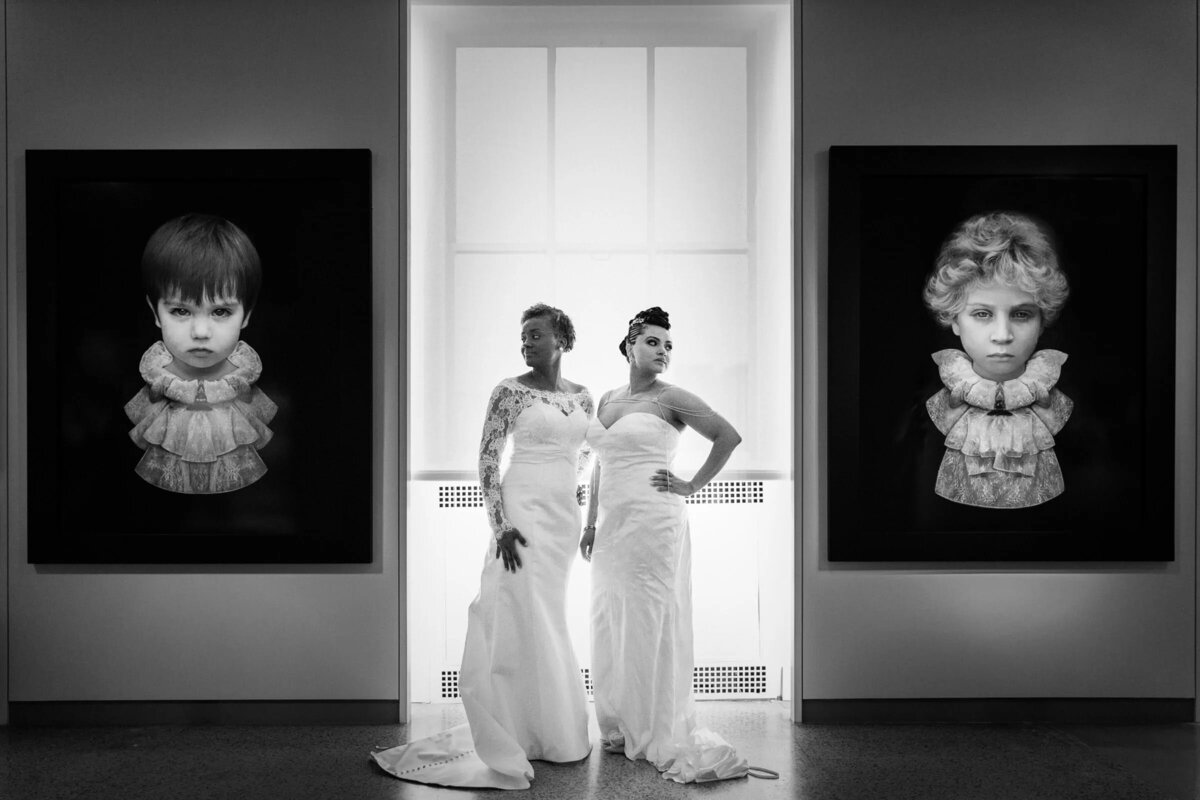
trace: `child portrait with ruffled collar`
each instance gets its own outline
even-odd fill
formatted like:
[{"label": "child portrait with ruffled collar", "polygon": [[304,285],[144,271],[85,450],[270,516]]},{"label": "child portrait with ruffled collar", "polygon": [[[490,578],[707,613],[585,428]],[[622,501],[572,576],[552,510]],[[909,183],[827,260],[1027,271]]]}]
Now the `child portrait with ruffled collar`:
[{"label": "child portrait with ruffled collar", "polygon": [[926,412],[946,441],[933,492],[947,500],[970,506],[1005,509],[1038,506],[1064,493],[1066,482],[1055,451],[1055,436],[1068,423],[1074,402],[1055,387],[1068,354],[1054,349],[1036,350],[1041,333],[1057,319],[1070,293],[1067,278],[1061,268],[1049,229],[1029,216],[1015,212],[995,211],[965,219],[945,241],[924,287],[924,302],[939,324],[959,338],[962,348],[941,349],[931,355],[944,386],[925,402]]},{"label": "child portrait with ruffled collar", "polygon": [[133,427],[129,436],[144,452],[135,470],[142,479],[163,490],[187,494],[216,494],[239,490],[261,479],[268,470],[258,451],[273,438],[269,425],[277,406],[255,385],[263,369],[260,357],[240,336],[249,323],[262,281],[259,255],[249,237],[231,221],[208,214],[186,214],[163,223],[149,238],[142,256],[142,272],[147,302],[161,336],[143,355],[138,368],[145,385],[124,407]]}]

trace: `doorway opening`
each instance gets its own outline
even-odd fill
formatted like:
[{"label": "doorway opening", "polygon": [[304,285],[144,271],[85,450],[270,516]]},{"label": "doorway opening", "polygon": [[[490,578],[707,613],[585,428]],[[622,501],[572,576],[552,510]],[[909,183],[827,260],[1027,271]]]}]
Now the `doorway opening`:
[{"label": "doorway opening", "polygon": [[[465,5],[430,2],[409,5],[409,318],[408,613],[410,701],[458,702],[457,674],[468,615],[490,539],[475,469],[488,394],[499,380],[525,371],[517,350],[521,311],[539,301],[560,307],[574,320],[578,343],[563,361],[563,376],[590,387],[595,397],[629,378],[615,346],[636,311],[656,304],[670,312],[676,350],[668,380],[695,392],[732,422],[744,439],[722,474],[690,500],[697,698],[791,698],[794,600],[792,138],[792,4]],[[585,686],[589,691],[588,566],[580,560],[572,570],[568,615]],[[703,462],[709,443],[691,431],[681,440],[675,471],[688,476]]]}]

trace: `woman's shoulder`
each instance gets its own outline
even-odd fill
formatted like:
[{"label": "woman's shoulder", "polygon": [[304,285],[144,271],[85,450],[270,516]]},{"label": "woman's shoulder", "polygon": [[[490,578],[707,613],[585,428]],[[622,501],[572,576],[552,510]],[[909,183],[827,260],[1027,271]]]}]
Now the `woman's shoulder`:
[{"label": "woman's shoulder", "polygon": [[509,409],[522,404],[524,400],[529,398],[528,392],[523,391],[524,387],[514,378],[505,378],[494,386],[489,396],[488,403],[489,414],[495,414],[504,409]]},{"label": "woman's shoulder", "polygon": [[711,413],[711,409],[706,402],[693,392],[672,384],[666,384],[660,392],[657,397],[659,403],[681,413]]},{"label": "woman's shoulder", "polygon": [[521,382],[518,376],[503,378],[494,386],[491,393],[493,398],[499,395],[509,395],[523,391],[531,391],[531,389]]},{"label": "woman's shoulder", "polygon": [[562,389],[562,393],[570,395],[579,395],[586,394],[590,395],[590,392],[586,386],[561,377]]}]

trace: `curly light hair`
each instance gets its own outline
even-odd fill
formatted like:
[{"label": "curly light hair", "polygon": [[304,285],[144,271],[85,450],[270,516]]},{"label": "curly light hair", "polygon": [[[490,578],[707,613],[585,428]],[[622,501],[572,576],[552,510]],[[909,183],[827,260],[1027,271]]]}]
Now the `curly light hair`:
[{"label": "curly light hair", "polygon": [[1048,230],[1026,215],[1008,211],[996,211],[972,217],[961,223],[942,245],[933,271],[925,282],[923,300],[941,326],[949,327],[965,307],[970,290],[980,285],[996,282],[1016,287],[1033,295],[1042,315],[1043,326],[1048,326],[1057,319],[1069,295],[1068,281],[1058,262],[1057,255]]}]

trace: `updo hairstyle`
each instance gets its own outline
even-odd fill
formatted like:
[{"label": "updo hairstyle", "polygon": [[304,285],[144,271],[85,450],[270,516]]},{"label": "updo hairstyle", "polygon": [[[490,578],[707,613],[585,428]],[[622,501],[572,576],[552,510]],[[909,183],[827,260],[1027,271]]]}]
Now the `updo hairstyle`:
[{"label": "updo hairstyle", "polygon": [[576,337],[574,326],[568,315],[560,309],[544,303],[537,303],[524,311],[521,317],[522,324],[533,318],[544,317],[548,319],[555,335],[563,345],[563,351],[568,352],[573,349]]},{"label": "updo hairstyle", "polygon": [[966,306],[966,297],[973,288],[993,282],[1012,286],[1033,295],[1042,315],[1043,326],[1048,326],[1057,319],[1069,295],[1068,281],[1061,269],[1049,232],[1028,216],[1008,211],[997,211],[971,217],[962,223],[944,242],[935,263],[935,269],[927,279],[923,294],[923,300],[941,326],[949,327]]},{"label": "updo hairstyle", "polygon": [[622,355],[628,359],[628,345],[633,344],[646,326],[657,326],[670,330],[669,314],[659,307],[655,306],[640,312],[630,320],[626,336],[620,341],[619,348]]}]

